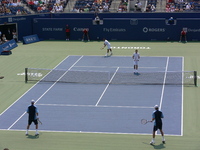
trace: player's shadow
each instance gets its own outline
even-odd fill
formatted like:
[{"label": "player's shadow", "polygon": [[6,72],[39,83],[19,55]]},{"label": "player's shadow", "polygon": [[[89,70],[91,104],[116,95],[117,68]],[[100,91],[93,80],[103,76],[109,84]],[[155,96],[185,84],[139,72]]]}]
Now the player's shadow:
[{"label": "player's shadow", "polygon": [[39,138],[39,134],[38,136],[32,135],[27,135],[26,137],[30,139],[38,139]]},{"label": "player's shadow", "polygon": [[155,149],[162,149],[167,148],[164,146],[166,145],[162,143],[158,145],[151,145],[148,143],[143,142],[143,144],[146,144],[151,146]]},{"label": "player's shadow", "polygon": [[162,149],[166,148],[164,144],[161,144],[157,145],[150,145],[155,148],[153,149]]}]

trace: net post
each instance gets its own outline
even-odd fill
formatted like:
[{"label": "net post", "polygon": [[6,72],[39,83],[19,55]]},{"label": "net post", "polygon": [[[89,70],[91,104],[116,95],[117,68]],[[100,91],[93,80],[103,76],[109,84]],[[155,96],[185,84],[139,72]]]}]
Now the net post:
[{"label": "net post", "polygon": [[25,83],[27,83],[28,79],[28,68],[25,68]]},{"label": "net post", "polygon": [[197,71],[194,71],[194,84],[197,88]]}]

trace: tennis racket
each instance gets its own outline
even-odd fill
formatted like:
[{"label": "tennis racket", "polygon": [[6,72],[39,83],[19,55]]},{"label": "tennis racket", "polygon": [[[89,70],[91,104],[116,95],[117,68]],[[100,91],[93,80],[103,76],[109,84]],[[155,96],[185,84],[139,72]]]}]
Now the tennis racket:
[{"label": "tennis racket", "polygon": [[4,77],[5,76],[0,76],[0,79],[3,79]]},{"label": "tennis racket", "polygon": [[145,125],[146,124],[149,122],[151,122],[145,119],[141,119],[141,124]]},{"label": "tennis racket", "polygon": [[42,122],[38,119],[40,118],[37,119],[40,124],[42,125]]}]

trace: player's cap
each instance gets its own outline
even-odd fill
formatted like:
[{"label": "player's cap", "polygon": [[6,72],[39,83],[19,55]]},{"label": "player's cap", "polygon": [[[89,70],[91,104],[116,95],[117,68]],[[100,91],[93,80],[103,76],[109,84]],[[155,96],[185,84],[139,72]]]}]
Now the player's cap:
[{"label": "player's cap", "polygon": [[33,100],[31,100],[31,103],[35,103],[35,101]]},{"label": "player's cap", "polygon": [[154,106],[155,109],[160,107],[157,105]]}]

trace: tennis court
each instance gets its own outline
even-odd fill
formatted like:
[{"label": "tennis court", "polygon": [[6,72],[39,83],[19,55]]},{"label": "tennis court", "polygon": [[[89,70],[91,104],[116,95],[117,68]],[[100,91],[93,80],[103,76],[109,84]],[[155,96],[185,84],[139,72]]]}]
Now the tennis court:
[{"label": "tennis court", "polygon": [[[166,116],[164,120],[164,130],[166,135],[182,135],[182,122],[183,118],[182,114],[183,88],[182,84],[177,85],[165,84],[167,80],[162,74],[149,74],[149,76],[141,77],[144,72],[183,72],[183,57],[142,57],[139,66],[140,75],[133,74],[133,62],[131,57],[121,56],[104,57],[102,56],[68,56],[53,69],[80,71],[83,77],[85,72],[96,72],[101,75],[105,72],[115,72],[113,73],[123,72],[124,74],[123,78],[130,76],[138,78],[142,78],[141,81],[146,80],[149,84],[125,84],[118,82],[114,84],[106,83],[99,84],[93,83],[62,83],[57,81],[53,82],[39,82],[22,96],[0,116],[0,129],[11,130],[25,130],[27,123],[27,115],[25,112],[26,108],[30,103],[31,99],[36,100],[40,113],[40,118],[43,123],[39,128],[43,131],[74,132],[111,133],[136,134],[151,134],[153,124],[141,125],[140,121],[142,118],[151,119],[151,115],[153,111],[153,105],[158,104]],[[151,84],[151,79],[159,77],[160,75],[163,81],[158,85]],[[183,83],[183,79],[178,79],[178,81],[175,77],[173,82]],[[101,76],[95,76],[101,81]],[[58,72],[57,79],[60,78],[59,73]],[[109,74],[112,78],[115,74]],[[34,125],[30,128],[34,129]]]}]

